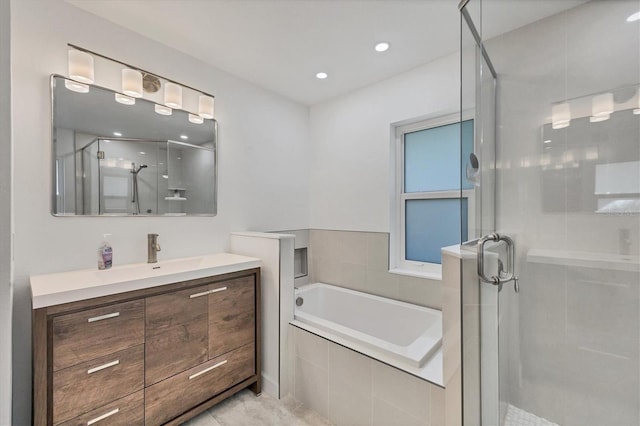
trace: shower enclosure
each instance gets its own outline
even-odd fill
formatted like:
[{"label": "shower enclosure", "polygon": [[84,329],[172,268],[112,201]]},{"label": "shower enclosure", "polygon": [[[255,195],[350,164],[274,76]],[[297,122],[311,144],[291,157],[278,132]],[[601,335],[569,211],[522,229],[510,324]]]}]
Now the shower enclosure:
[{"label": "shower enclosure", "polygon": [[75,138],[78,148],[56,158],[55,168],[57,213],[88,215],[164,215],[168,216],[209,214],[215,210],[215,151],[209,144],[197,145],[168,140],[90,137],[76,134]]},{"label": "shower enclosure", "polygon": [[[475,115],[475,152],[478,162],[475,211],[468,214],[476,229],[469,239],[484,237],[482,265],[478,267],[479,242],[465,243],[466,256],[462,265],[463,424],[468,425],[640,425],[640,21],[638,0],[553,1],[556,9],[541,20],[500,33],[491,26],[501,12],[499,0],[469,0],[461,2],[461,111]],[[494,242],[493,231],[514,242],[515,252],[503,242]],[[514,273],[519,277],[519,293],[512,282],[500,283]],[[546,8],[547,2],[537,2],[522,7]],[[515,253],[513,265],[508,259]]]}]

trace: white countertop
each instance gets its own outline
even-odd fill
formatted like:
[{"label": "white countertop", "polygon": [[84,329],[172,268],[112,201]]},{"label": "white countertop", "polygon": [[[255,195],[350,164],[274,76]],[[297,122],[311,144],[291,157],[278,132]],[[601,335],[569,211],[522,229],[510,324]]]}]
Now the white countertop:
[{"label": "white countertop", "polygon": [[30,276],[33,309],[142,289],[188,280],[196,279],[254,268],[262,266],[260,259],[228,253],[219,253],[195,257],[167,260],[152,264],[146,263],[131,264],[113,267],[107,270],[89,269],[58,273]]}]

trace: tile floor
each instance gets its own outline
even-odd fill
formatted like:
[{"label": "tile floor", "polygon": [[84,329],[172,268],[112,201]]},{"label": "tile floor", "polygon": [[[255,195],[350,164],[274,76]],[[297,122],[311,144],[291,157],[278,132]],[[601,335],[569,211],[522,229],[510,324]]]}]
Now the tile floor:
[{"label": "tile floor", "polygon": [[258,398],[250,390],[244,390],[202,413],[198,416],[185,423],[185,426],[306,426],[332,426],[329,421],[289,396],[279,401],[263,392]]},{"label": "tile floor", "polygon": [[511,405],[508,406],[508,407],[504,425],[507,426],[559,426],[545,419]]}]

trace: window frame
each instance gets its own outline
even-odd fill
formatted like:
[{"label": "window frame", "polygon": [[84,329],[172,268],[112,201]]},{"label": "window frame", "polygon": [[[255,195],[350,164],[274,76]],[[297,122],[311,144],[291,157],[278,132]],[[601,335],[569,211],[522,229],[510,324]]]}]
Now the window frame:
[{"label": "window frame", "polygon": [[469,120],[473,120],[474,131],[473,150],[476,151],[475,129],[476,124],[472,114],[455,112],[423,118],[408,122],[402,122],[392,125],[392,138],[391,161],[392,171],[391,224],[389,259],[389,271],[393,273],[437,280],[441,280],[442,274],[442,264],[416,261],[406,259],[406,201],[420,199],[466,199],[469,227],[474,220],[472,212],[475,212],[475,189],[459,189],[440,191],[410,192],[404,192],[404,169],[405,147],[404,140],[406,134],[458,123]]}]

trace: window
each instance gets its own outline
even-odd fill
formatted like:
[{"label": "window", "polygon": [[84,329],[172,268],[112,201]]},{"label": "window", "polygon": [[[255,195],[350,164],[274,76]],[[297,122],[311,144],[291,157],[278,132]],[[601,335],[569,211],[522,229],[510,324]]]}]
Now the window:
[{"label": "window", "polygon": [[[473,183],[466,179],[466,164],[473,149],[474,121],[469,119],[459,123],[459,114],[396,127],[394,150],[395,184],[392,211],[392,225],[390,259],[391,270],[439,279],[441,273],[441,248],[468,240],[468,211],[473,208]],[[462,133],[462,154],[459,141]],[[460,189],[462,181],[462,196]]]}]

